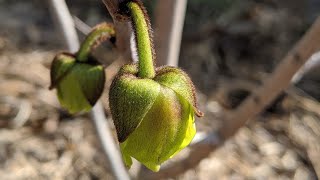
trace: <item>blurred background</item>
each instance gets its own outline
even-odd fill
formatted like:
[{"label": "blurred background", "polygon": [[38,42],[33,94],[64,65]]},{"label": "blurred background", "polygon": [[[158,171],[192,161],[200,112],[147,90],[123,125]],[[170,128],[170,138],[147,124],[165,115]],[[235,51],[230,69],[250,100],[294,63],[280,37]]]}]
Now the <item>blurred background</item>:
[{"label": "blurred background", "polygon": [[[48,1],[40,0],[0,0],[0,179],[113,179],[106,160],[102,158],[103,154],[92,125],[87,114],[72,116],[60,107],[54,91],[47,90],[50,83],[49,72],[50,64],[55,54],[65,49],[63,39],[50,13]],[[197,120],[198,131],[210,132],[219,127],[217,113],[230,111],[239,104],[249,91],[259,86],[262,80],[269,75],[280,61],[308,29],[320,13],[320,0],[315,0],[189,0],[187,7],[182,37],[179,66],[189,74],[196,85],[200,109],[206,114],[204,118]],[[189,170],[173,179],[316,179],[320,174],[320,70],[318,69],[305,75],[291,90],[290,93],[284,93],[281,98],[257,118],[246,125],[231,139],[205,159],[194,169]],[[86,27],[83,23],[91,27],[103,21],[112,22],[110,15],[101,0],[66,0],[71,12],[81,27]],[[107,79],[105,91],[102,99],[108,119],[112,125],[107,99],[108,88],[117,70],[126,60],[119,60],[119,55],[111,45],[107,43],[94,52],[106,66]],[[144,0],[153,24],[160,13],[156,13],[157,0]],[[82,40],[85,36],[84,29],[79,28],[78,34]]]}]

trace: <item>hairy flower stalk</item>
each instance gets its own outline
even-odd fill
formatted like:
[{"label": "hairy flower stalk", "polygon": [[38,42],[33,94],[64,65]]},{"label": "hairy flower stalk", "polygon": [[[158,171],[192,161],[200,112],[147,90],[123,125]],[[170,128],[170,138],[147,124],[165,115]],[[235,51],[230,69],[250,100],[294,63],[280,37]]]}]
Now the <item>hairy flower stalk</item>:
[{"label": "hairy flower stalk", "polygon": [[153,61],[154,57],[153,47],[150,29],[150,23],[145,10],[142,5],[136,2],[129,2],[127,5],[129,9],[131,16],[132,25],[134,30],[136,43],[137,45],[137,52],[139,60],[139,71],[138,73],[139,77],[144,78],[148,78],[152,79],[155,75],[154,65]]},{"label": "hairy flower stalk", "polygon": [[193,84],[188,75],[178,68],[172,67],[165,67],[155,68],[153,61],[155,57],[153,50],[152,39],[149,21],[147,14],[141,2],[133,0],[125,3],[121,9],[131,18],[132,26],[135,36],[138,56],[139,60],[138,64],[125,65],[119,70],[118,74],[113,81],[109,93],[109,99],[110,107],[122,153],[126,165],[130,167],[132,163],[132,158],[136,159],[153,171],[159,171],[161,164],[172,157],[181,150],[190,144],[196,132],[194,121],[194,115],[203,116],[201,112],[197,110],[195,92]]},{"label": "hairy flower stalk", "polygon": [[49,89],[56,88],[59,101],[62,106],[67,109],[70,113],[74,113],[83,111],[87,112],[91,109],[100,97],[104,89],[105,75],[103,66],[91,55],[92,50],[102,42],[116,35],[112,26],[105,23],[102,23],[94,28],[81,45],[80,49],[76,54],[66,53],[59,53],[54,59],[51,66],[51,85]]}]

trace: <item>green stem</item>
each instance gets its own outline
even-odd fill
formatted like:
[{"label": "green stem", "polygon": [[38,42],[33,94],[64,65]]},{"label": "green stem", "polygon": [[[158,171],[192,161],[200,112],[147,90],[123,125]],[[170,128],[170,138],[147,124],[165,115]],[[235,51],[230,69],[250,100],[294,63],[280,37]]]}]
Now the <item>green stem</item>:
[{"label": "green stem", "polygon": [[102,23],[93,28],[93,29],[85,39],[83,43],[81,45],[79,50],[76,55],[76,57],[77,61],[81,62],[85,62],[87,61],[89,56],[90,56],[91,51],[99,45],[106,40],[110,39],[111,37],[115,37],[115,31],[112,25],[110,25],[106,23]]},{"label": "green stem", "polygon": [[148,18],[147,15],[142,8],[142,4],[138,4],[137,2],[129,2],[127,5],[129,9],[131,16],[132,20],[132,24],[135,35],[137,51],[138,56],[139,60],[139,69],[138,76],[142,78],[150,78],[150,79],[154,78],[155,74],[154,66],[153,61],[153,51],[152,40],[149,33],[150,27],[149,28],[149,23],[147,22]]}]

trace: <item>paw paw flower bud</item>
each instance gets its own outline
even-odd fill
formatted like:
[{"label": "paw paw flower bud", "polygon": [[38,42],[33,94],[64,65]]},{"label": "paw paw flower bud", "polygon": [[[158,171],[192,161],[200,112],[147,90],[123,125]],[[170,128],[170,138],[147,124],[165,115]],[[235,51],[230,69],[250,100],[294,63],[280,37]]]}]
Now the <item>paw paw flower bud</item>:
[{"label": "paw paw flower bud", "polygon": [[83,111],[85,112],[90,110],[99,98],[101,96],[104,86],[105,79],[105,75],[103,66],[98,64],[92,63],[84,63],[76,61],[75,57],[71,54],[65,53],[61,53],[56,56],[52,64],[51,71],[51,84],[50,88],[56,88],[59,101],[62,106],[67,109],[70,113],[74,113]]},{"label": "paw paw flower bud", "polygon": [[62,107],[66,108],[70,113],[83,112],[89,111],[94,105],[100,97],[104,88],[105,78],[105,74],[103,66],[91,55],[91,51],[105,40],[113,38],[115,34],[113,27],[106,23],[101,23],[94,28],[89,34],[81,45],[78,52],[76,54],[66,53],[61,53],[55,56],[51,66],[51,84],[50,89],[55,88],[57,89],[58,98]]},{"label": "paw paw flower bud", "polygon": [[142,79],[137,76],[138,70],[137,65],[125,65],[114,80],[110,88],[109,97],[110,108],[116,129],[119,142],[123,158],[127,166],[131,166],[132,162],[131,157],[136,159],[153,171],[158,171],[161,163],[169,159],[190,143],[196,132],[194,121],[194,114],[202,116],[201,112],[197,110],[196,103],[196,99],[193,85],[189,77],[182,70],[171,67],[162,67],[156,70],[156,76],[152,79]]},{"label": "paw paw flower bud", "polygon": [[141,2],[137,0],[132,0],[125,3],[121,9],[131,18],[132,28],[134,32],[139,62],[136,64],[124,65],[119,71],[111,85],[109,93],[109,103],[120,146],[121,152],[126,165],[130,167],[132,164],[132,158],[134,158],[153,171],[159,171],[161,164],[172,157],[181,150],[190,144],[196,132],[194,120],[194,115],[202,116],[201,112],[197,110],[195,92],[193,84],[189,77],[182,70],[172,67],[162,67],[155,69],[153,61],[155,57],[152,43],[152,39],[149,20],[146,12]]}]

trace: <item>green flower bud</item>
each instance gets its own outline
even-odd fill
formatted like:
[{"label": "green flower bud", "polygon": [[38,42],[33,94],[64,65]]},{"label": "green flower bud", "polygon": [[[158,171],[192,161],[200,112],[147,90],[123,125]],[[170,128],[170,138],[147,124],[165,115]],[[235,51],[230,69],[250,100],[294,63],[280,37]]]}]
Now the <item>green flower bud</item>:
[{"label": "green flower bud", "polygon": [[57,88],[58,99],[63,107],[67,109],[70,113],[74,113],[82,111],[89,111],[100,97],[102,93],[104,87],[105,77],[104,69],[102,65],[97,64],[93,57],[86,62],[80,62],[76,61],[74,55],[66,53],[61,53],[56,56],[52,63],[51,70],[51,84],[50,88]]},{"label": "green flower bud", "polygon": [[154,79],[143,79],[138,76],[138,67],[135,65],[125,65],[120,70],[113,82],[110,89],[109,99],[110,107],[120,144],[121,151],[125,162],[127,166],[131,166],[132,162],[131,157],[136,159],[153,171],[159,171],[160,164],[172,157],[191,142],[196,132],[194,121],[194,114],[202,116],[201,112],[197,110],[194,87],[189,77],[181,69],[170,67],[162,67],[157,69]]},{"label": "green flower bud", "polygon": [[57,88],[58,99],[63,107],[67,109],[70,113],[74,113],[82,111],[89,111],[94,105],[102,94],[104,87],[105,77],[104,68],[92,56],[92,51],[103,42],[107,40],[111,40],[115,38],[115,31],[112,25],[107,23],[102,23],[95,26],[82,43],[76,54],[66,53],[60,53],[53,60],[51,68],[51,84],[50,89]]}]

